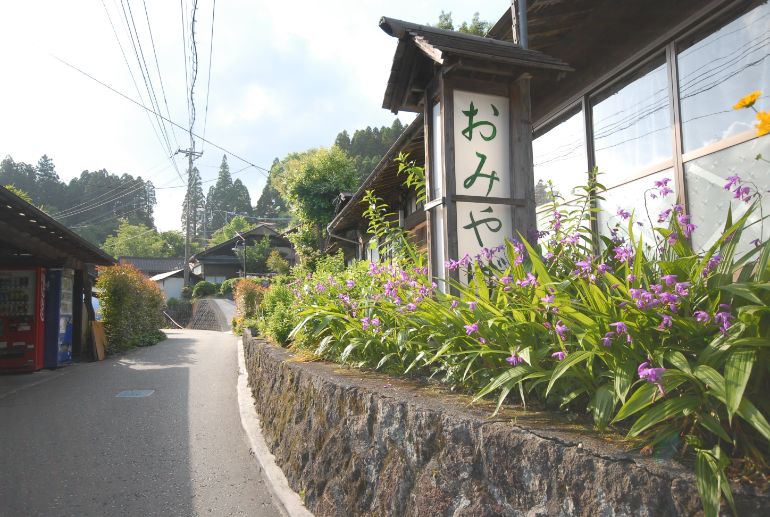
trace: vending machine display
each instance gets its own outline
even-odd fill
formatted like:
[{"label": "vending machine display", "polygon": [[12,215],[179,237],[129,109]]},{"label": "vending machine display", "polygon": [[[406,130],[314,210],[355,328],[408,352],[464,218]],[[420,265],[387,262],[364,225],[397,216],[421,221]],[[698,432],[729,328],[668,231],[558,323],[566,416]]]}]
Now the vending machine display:
[{"label": "vending machine display", "polygon": [[45,343],[44,364],[45,368],[55,368],[72,362],[73,283],[74,273],[71,269],[51,269],[46,272],[45,305]]},{"label": "vending machine display", "polygon": [[44,270],[40,268],[26,270],[0,270],[0,371],[33,371],[43,367],[43,336],[42,287]]}]

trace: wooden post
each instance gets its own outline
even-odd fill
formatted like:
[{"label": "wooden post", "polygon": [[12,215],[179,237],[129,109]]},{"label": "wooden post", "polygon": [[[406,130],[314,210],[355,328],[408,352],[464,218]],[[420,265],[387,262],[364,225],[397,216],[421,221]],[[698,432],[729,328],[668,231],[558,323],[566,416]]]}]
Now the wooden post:
[{"label": "wooden post", "polygon": [[523,74],[511,84],[511,106],[510,130],[511,146],[511,198],[521,200],[521,204],[514,205],[513,212],[513,228],[525,238],[534,243],[533,234],[537,228],[534,189],[534,170],[533,163],[530,88],[531,75]]}]

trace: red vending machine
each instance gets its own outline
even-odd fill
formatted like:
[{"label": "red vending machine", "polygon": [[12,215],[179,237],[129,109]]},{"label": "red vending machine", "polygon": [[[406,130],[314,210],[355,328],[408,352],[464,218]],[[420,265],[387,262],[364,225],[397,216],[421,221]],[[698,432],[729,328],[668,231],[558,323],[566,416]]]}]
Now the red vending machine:
[{"label": "red vending machine", "polygon": [[43,291],[45,279],[45,270],[41,268],[32,269],[0,270],[0,372],[31,372],[42,368],[44,356],[44,330]]}]

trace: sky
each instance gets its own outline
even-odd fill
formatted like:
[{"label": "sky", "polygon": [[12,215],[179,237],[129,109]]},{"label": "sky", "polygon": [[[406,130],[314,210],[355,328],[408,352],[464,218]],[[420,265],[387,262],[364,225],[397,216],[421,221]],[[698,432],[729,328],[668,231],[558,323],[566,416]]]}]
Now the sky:
[{"label": "sky", "polygon": [[[67,181],[85,170],[107,169],[110,173],[125,173],[151,180],[158,190],[155,220],[158,230],[179,229],[187,159],[181,154],[169,157],[175,150],[190,148],[189,136],[184,129],[166,129],[168,141],[152,127],[156,117],[60,61],[65,61],[142,104],[152,105],[135,55],[144,56],[162,114],[186,129],[189,125],[187,86],[191,80],[189,33],[192,0],[19,0],[0,2],[0,125],[0,156],[34,164],[44,153],[52,158],[61,179]],[[315,147],[330,146],[339,131],[391,124],[396,116],[380,107],[397,42],[377,27],[381,15],[421,23],[435,23],[441,10],[451,12],[456,26],[479,12],[482,20],[496,21],[511,4],[506,0],[471,2],[456,0],[328,0],[324,1],[198,0],[196,19],[198,70],[194,97],[196,112],[195,133],[260,167],[269,168],[274,158]],[[228,156],[231,172],[247,185],[254,205],[261,194],[267,174],[232,156]],[[205,193],[217,174],[224,152],[196,138],[196,149],[204,154],[195,163],[202,174]],[[132,45],[126,22],[132,16],[139,45]],[[405,124],[413,120],[413,114],[403,113],[398,115]]]}]

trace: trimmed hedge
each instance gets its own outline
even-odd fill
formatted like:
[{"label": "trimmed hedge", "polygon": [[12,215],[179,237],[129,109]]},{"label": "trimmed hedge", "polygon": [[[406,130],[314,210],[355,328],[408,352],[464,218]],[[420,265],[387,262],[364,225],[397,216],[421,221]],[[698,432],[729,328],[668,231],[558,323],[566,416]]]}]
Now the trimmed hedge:
[{"label": "trimmed hedge", "polygon": [[164,303],[162,292],[158,286],[132,265],[115,265],[106,267],[99,267],[96,287],[101,290],[100,299],[103,321],[107,337],[107,350],[111,353],[127,350],[139,346],[153,345],[166,338],[160,330],[164,325],[163,311]]}]

